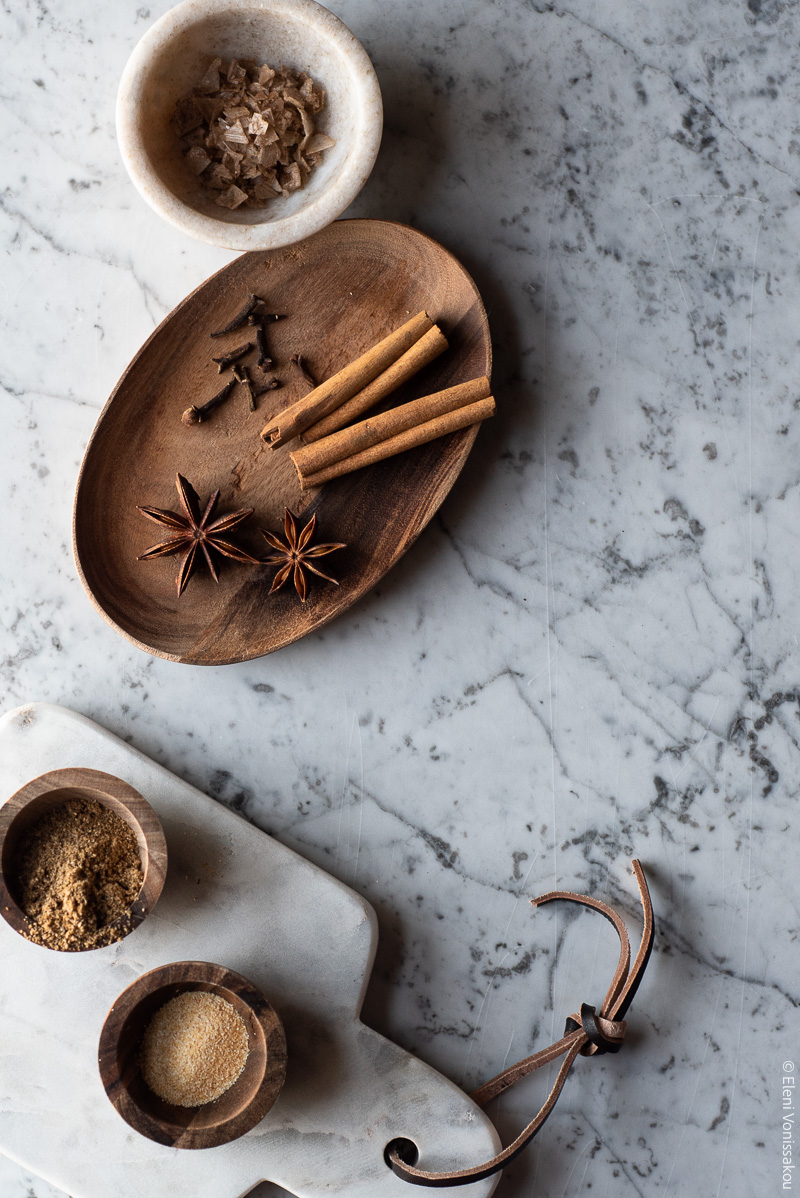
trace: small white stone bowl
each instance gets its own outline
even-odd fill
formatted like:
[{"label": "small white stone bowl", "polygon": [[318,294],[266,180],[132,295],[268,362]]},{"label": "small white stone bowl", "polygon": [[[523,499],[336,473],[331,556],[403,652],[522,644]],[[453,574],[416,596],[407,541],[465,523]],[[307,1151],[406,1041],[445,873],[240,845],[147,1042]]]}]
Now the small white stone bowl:
[{"label": "small white stone bowl", "polygon": [[[123,161],[139,193],[156,212],[188,235],[210,244],[242,251],[278,248],[295,242],[325,227],[345,210],[365,184],[378,154],[382,130],[382,100],[376,73],[362,45],[336,16],[314,0],[184,0],[155,23],[137,44],[124,70],[117,99],[116,126]],[[230,211],[217,205],[188,167],[170,122],[177,100],[189,93],[201,78],[211,58],[251,58],[261,63],[307,71],[327,92],[327,102],[319,127],[337,143],[325,152],[304,187],[288,197],[278,197],[264,208],[247,208]]]}]

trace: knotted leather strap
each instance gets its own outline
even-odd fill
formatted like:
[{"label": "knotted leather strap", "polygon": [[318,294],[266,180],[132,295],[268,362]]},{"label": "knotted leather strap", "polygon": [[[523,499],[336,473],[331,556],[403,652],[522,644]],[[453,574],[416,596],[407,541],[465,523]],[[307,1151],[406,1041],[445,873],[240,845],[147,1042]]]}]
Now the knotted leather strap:
[{"label": "knotted leather strap", "polygon": [[469,1168],[445,1172],[431,1172],[415,1168],[416,1147],[408,1140],[394,1141],[387,1151],[387,1160],[396,1176],[417,1185],[440,1188],[467,1184],[487,1178],[501,1169],[524,1149],[543,1125],[554,1107],[577,1055],[590,1056],[619,1051],[624,1040],[626,1026],[624,1018],[635,995],[650,958],[654,933],[654,923],[649,891],[639,860],[633,860],[632,864],[638,885],[643,913],[643,927],[640,945],[632,969],[630,965],[630,945],[627,930],[621,916],[600,900],[566,891],[553,891],[531,901],[537,907],[558,900],[578,903],[598,911],[614,925],[620,939],[620,954],[617,968],[599,1012],[587,1004],[581,1004],[580,1012],[567,1018],[564,1036],[552,1045],[505,1069],[473,1092],[470,1097],[481,1107],[516,1083],[521,1078],[560,1057],[564,1058],[550,1093],[536,1116],[513,1142],[489,1161]]}]

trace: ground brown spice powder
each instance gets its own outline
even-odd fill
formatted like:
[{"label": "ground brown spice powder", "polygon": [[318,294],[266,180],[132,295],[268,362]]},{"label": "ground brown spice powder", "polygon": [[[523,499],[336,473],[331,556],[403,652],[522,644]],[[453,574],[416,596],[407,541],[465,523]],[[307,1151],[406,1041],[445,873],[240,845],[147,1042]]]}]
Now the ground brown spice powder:
[{"label": "ground brown spice powder", "polygon": [[42,815],[21,837],[11,866],[16,879],[15,896],[29,920],[28,938],[41,945],[61,951],[82,951],[110,944],[123,938],[126,929],[110,926],[130,909],[142,886],[143,875],[135,833],[119,815],[96,800],[70,799]]},{"label": "ground brown spice powder", "polygon": [[214,993],[203,991],[187,991],[168,1001],[152,1018],[143,1037],[140,1061],[143,1078],[152,1091],[168,1103],[189,1107],[204,1105],[221,1096],[236,1080],[242,1072],[249,1053],[248,1034],[243,1020],[231,1003]]}]

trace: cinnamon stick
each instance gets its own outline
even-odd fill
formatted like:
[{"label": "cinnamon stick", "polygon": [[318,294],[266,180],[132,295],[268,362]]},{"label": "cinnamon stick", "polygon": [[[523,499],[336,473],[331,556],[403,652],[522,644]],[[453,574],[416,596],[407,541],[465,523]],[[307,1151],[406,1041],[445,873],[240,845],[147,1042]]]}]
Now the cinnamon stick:
[{"label": "cinnamon stick", "polygon": [[295,451],[290,455],[299,477],[301,490],[305,490],[474,424],[493,415],[496,407],[487,378],[482,377],[414,401],[335,433],[320,441]]},{"label": "cinnamon stick", "polygon": [[315,442],[351,423],[394,391],[436,357],[448,348],[448,341],[435,323],[429,330],[390,366],[369,384],[339,407],[302,433],[302,440],[307,443]]},{"label": "cinnamon stick", "polygon": [[490,396],[462,408],[456,409],[427,423],[412,428],[357,454],[335,463],[326,469],[300,480],[301,490],[305,491],[333,479],[386,459],[482,421],[494,414],[496,409],[494,398]]},{"label": "cinnamon stick", "polygon": [[294,438],[343,404],[382,373],[434,326],[426,312],[422,311],[376,345],[279,414],[262,429],[261,437],[271,448],[275,448]]}]

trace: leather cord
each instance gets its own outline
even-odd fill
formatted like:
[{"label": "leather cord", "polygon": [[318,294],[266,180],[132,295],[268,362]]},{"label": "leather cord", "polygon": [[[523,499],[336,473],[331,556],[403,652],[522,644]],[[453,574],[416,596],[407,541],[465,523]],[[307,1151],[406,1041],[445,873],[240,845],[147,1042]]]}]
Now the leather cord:
[{"label": "leather cord", "polygon": [[630,945],[626,926],[617,912],[598,899],[565,891],[553,891],[531,901],[537,907],[556,901],[574,902],[598,911],[612,923],[620,939],[620,955],[615,973],[599,1011],[584,1002],[578,1012],[567,1017],[564,1036],[553,1044],[507,1068],[471,1093],[470,1097],[481,1107],[535,1070],[563,1056],[563,1061],[549,1094],[536,1116],[512,1143],[489,1161],[466,1169],[438,1172],[425,1171],[415,1167],[416,1149],[411,1141],[394,1141],[387,1150],[386,1158],[395,1175],[415,1185],[440,1188],[463,1185],[484,1179],[499,1171],[527,1146],[543,1125],[554,1108],[572,1066],[579,1055],[592,1056],[618,1052],[624,1041],[626,1026],[624,1018],[636,993],[651,955],[654,932],[653,912],[648,887],[640,862],[634,858],[632,865],[638,886],[643,913],[643,927],[640,944],[632,968],[630,964]]}]

